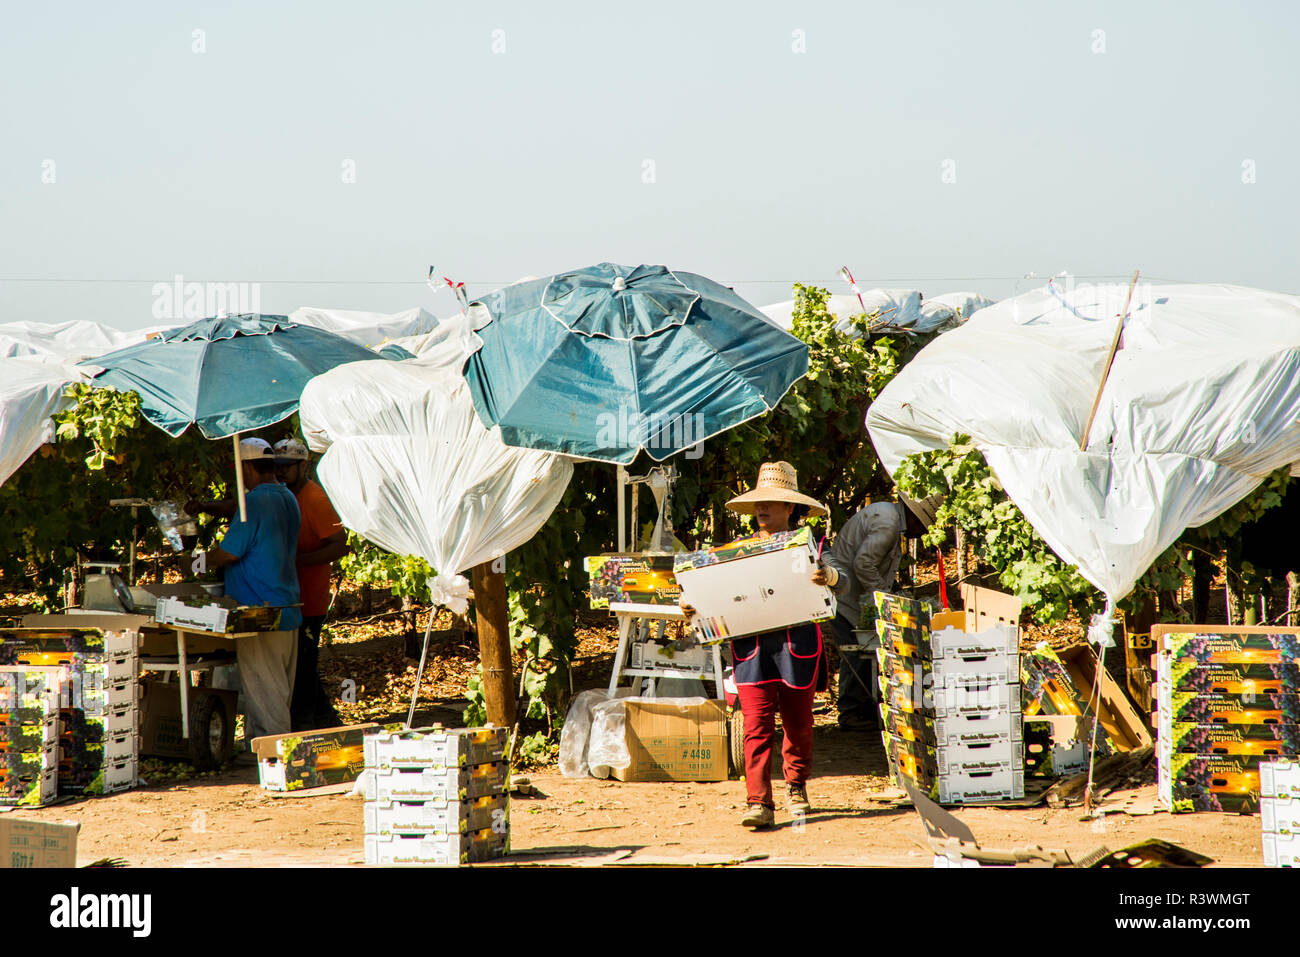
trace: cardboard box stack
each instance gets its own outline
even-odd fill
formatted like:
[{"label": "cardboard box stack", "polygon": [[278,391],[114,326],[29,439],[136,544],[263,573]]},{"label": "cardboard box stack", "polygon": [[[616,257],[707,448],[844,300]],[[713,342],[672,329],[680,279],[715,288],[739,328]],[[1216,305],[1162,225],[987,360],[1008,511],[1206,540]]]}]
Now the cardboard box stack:
[{"label": "cardboard box stack", "polygon": [[88,628],[25,628],[0,631],[0,666],[47,675],[46,682],[58,688],[55,755],[56,785],[58,795],[106,794],[135,787],[138,775],[139,737],[139,679],[138,634],[133,631],[114,632]]},{"label": "cardboard box stack", "polygon": [[503,857],[509,850],[508,767],[504,760],[508,733],[502,728],[445,729],[438,728],[370,734],[364,740],[366,774],[364,820],[365,863],[380,866],[455,866]]},{"label": "cardboard box stack", "polygon": [[1260,766],[1261,794],[1260,807],[1263,836],[1263,854],[1266,867],[1300,868],[1300,762],[1278,760],[1262,762]]},{"label": "cardboard box stack", "polygon": [[1016,629],[1002,625],[973,634],[950,628],[931,633],[929,604],[877,591],[880,685],[882,692],[882,737],[894,779],[901,785],[904,776],[933,799],[946,804],[967,804],[1019,798],[1024,796],[1024,752],[1020,708],[1018,637]]},{"label": "cardboard box stack", "polygon": [[1163,635],[1163,647],[1157,654],[1157,781],[1161,803],[1172,812],[1206,811],[1251,812],[1259,810],[1262,791],[1261,764],[1279,759],[1294,762],[1300,757],[1300,665],[1297,661],[1298,637],[1295,629],[1225,629],[1221,632],[1171,633]]}]

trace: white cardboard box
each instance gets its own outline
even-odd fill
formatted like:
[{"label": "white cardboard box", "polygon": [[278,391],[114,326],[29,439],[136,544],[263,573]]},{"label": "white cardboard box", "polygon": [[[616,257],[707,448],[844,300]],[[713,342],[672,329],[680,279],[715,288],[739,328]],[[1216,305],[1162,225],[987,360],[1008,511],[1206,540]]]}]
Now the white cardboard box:
[{"label": "white cardboard box", "polygon": [[1300,801],[1300,762],[1281,760],[1260,763],[1261,797],[1277,797],[1288,795]]},{"label": "white cardboard box", "polygon": [[1300,832],[1300,797],[1284,796],[1286,797],[1262,797],[1260,803],[1262,831],[1277,834],[1290,834]]},{"label": "white cardboard box", "polygon": [[442,835],[489,829],[501,834],[509,831],[508,800],[503,796],[464,801],[413,801],[409,802],[389,801],[366,802],[363,812],[364,833],[376,835],[397,834],[413,834]]},{"label": "white cardboard box", "polygon": [[757,634],[811,621],[826,621],[834,618],[836,606],[834,595],[826,586],[814,585],[810,579],[817,560],[807,544],[675,571],[676,582],[682,589],[681,603],[693,606],[697,613],[691,624],[701,644],[715,644],[728,639]]},{"label": "white cardboard box", "polygon": [[1009,708],[994,708],[990,709],[946,713],[934,718],[937,743],[960,743],[962,739],[972,736],[983,738],[990,736],[1004,737],[1008,740],[1017,741],[1023,740],[1023,729],[1020,711]]},{"label": "white cardboard box", "polygon": [[1019,640],[1017,630],[1004,625],[998,625],[974,634],[949,627],[931,632],[930,643],[932,658],[954,657],[958,658],[1010,656],[1018,659]]},{"label": "white cardboard box", "polygon": [[222,632],[226,630],[230,610],[217,604],[194,607],[187,604],[180,598],[164,597],[158,599],[155,609],[154,617],[157,623],[186,626],[212,632]]},{"label": "white cardboard box", "polygon": [[509,833],[495,834],[489,831],[447,835],[388,834],[384,835],[366,834],[364,838],[365,863],[372,866],[457,866],[461,864],[485,861],[504,856],[509,850]]},{"label": "white cardboard box", "polygon": [[504,729],[481,728],[400,732],[380,732],[368,735],[363,740],[363,753],[366,767],[377,770],[387,770],[391,768],[444,768],[503,761],[507,739]]},{"label": "white cardboard box", "polygon": [[1285,835],[1266,832],[1262,834],[1264,864],[1268,867],[1283,868],[1300,867],[1300,834],[1294,833]]},{"label": "white cardboard box", "polygon": [[503,763],[462,768],[436,769],[432,768],[412,769],[393,768],[385,770],[369,769],[364,778],[365,799],[369,801],[390,800],[431,800],[447,802],[499,795],[503,793],[507,772]]},{"label": "white cardboard box", "polygon": [[1024,756],[1023,741],[1006,740],[937,745],[935,751],[940,775],[945,775],[964,768],[979,768],[995,765],[1000,768],[1006,766],[1017,765],[1023,768]]},{"label": "white cardboard box", "polygon": [[1007,765],[995,770],[983,769],[976,772],[956,773],[941,776],[939,782],[939,804],[973,803],[1020,798],[1024,796],[1024,774],[1023,763]]},{"label": "white cardboard box", "polygon": [[671,657],[666,652],[670,649],[653,641],[634,642],[630,645],[627,666],[633,669],[643,669],[689,671],[705,675],[712,675],[712,653],[708,647],[699,645],[678,651],[671,651]]},{"label": "white cardboard box", "polygon": [[1020,683],[991,683],[980,681],[962,683],[959,678],[951,678],[942,685],[936,684],[931,690],[933,705],[936,717],[943,716],[969,715],[1011,710],[1014,706],[1018,711],[1020,702]]},{"label": "white cardboard box", "polygon": [[962,656],[954,654],[932,659],[932,671],[936,685],[943,685],[969,677],[980,678],[1007,683],[1018,683],[1020,670],[1018,654],[997,653],[990,655],[976,655]]}]

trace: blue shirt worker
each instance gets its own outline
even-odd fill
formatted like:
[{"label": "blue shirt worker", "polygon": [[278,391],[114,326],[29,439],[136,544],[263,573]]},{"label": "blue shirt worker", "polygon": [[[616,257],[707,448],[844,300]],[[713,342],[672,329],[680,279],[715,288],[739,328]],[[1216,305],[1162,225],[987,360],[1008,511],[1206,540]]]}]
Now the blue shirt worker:
[{"label": "blue shirt worker", "polygon": [[278,630],[235,639],[241,683],[245,699],[245,737],[248,742],[259,736],[291,732],[290,707],[297,659],[297,633],[302,621],[298,580],[295,562],[300,524],[300,511],[293,493],[275,479],[275,450],[263,439],[251,438],[240,441],[241,467],[245,484],[246,520],[233,519],[222,541],[205,555],[208,569],[225,569],[225,594],[242,605],[269,605],[282,607]]}]

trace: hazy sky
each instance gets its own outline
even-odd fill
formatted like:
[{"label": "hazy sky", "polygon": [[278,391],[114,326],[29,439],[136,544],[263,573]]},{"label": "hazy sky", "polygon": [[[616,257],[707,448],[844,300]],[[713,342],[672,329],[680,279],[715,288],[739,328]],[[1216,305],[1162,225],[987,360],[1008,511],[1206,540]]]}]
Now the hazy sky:
[{"label": "hazy sky", "polygon": [[287,312],[301,305],[392,311],[419,304],[442,316],[454,311],[451,295],[424,287],[427,267],[465,281],[472,297],[525,274],[544,275],[601,261],[662,263],[724,281],[758,304],[789,298],[794,279],[846,290],[834,273],[848,263],[863,286],[910,286],[929,294],[968,289],[1001,298],[1065,269],[1077,275],[1230,282],[1298,293],[1300,6],[1283,2],[944,3],[720,2],[240,2],[4,3],[0,48],[0,321],[92,319],[126,328],[155,323],[153,284],[172,280],[257,283],[263,312]]}]

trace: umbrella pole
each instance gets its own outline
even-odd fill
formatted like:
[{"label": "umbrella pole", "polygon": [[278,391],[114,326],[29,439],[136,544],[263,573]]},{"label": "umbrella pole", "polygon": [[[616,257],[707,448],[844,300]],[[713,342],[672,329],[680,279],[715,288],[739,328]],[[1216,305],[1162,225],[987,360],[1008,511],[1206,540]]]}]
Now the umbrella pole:
[{"label": "umbrella pole", "polygon": [[240,518],[241,522],[246,522],[246,507],[244,482],[242,472],[242,465],[239,434],[237,432],[232,438],[234,445],[235,474]]},{"label": "umbrella pole", "polygon": [[1113,362],[1120,343],[1134,288],[1139,277],[1139,271],[1135,270],[1129,286],[1123,311],[1120,316],[1118,324],[1114,334],[1101,379],[1080,443],[1080,452],[1086,452],[1090,433]]},{"label": "umbrella pole", "polygon": [[622,553],[627,552],[625,502],[625,490],[628,474],[624,466],[618,465],[616,476],[617,502],[617,521],[618,525],[617,544],[617,552]]},{"label": "umbrella pole", "polygon": [[423,670],[425,666],[433,621],[437,613],[437,605],[430,605],[429,615],[425,633],[410,706],[405,728],[409,730],[412,726],[421,683]]}]

